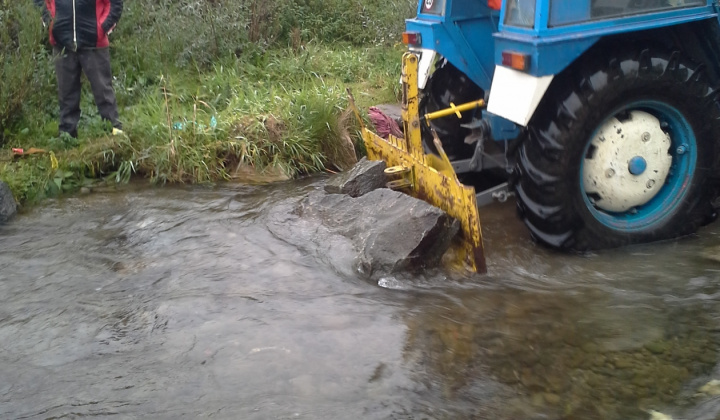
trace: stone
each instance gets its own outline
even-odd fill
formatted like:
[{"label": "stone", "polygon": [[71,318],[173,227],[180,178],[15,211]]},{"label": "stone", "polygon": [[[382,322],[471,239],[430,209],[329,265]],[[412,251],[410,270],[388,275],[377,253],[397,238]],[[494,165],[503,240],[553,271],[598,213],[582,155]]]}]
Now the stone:
[{"label": "stone", "polygon": [[650,415],[650,420],[672,420],[672,417],[670,416],[654,410],[647,410]]},{"label": "stone", "polygon": [[356,198],[347,195],[329,194],[316,190],[288,207],[276,206],[271,213],[268,228],[277,236],[329,262],[338,271],[350,274],[359,273],[365,277],[379,279],[383,275],[437,266],[459,229],[459,223],[440,209],[405,194],[388,189],[378,189]]},{"label": "stone", "polygon": [[698,390],[702,393],[715,396],[720,395],[720,380],[712,380],[705,384]]},{"label": "stone", "polygon": [[665,353],[668,349],[668,343],[664,341],[656,341],[649,343],[645,344],[645,349],[646,349],[652,353],[657,355]]},{"label": "stone", "polygon": [[614,362],[614,366],[618,369],[627,369],[631,368],[634,364],[633,361],[629,360],[626,358],[617,358]]},{"label": "stone", "polygon": [[384,188],[387,182],[384,172],[386,165],[384,161],[371,161],[364,157],[349,171],[337,174],[330,178],[325,185],[325,192],[332,194],[346,194],[352,197],[359,197],[379,188]]},{"label": "stone", "polygon": [[587,342],[582,345],[582,350],[587,353],[590,354],[594,354],[592,355],[599,353],[599,348],[596,344],[591,342]]},{"label": "stone", "polygon": [[545,398],[544,400],[544,395],[541,393],[536,393],[531,396],[532,405],[539,407],[540,407],[544,406]]},{"label": "stone", "polygon": [[17,212],[17,205],[14,197],[8,185],[2,181],[0,181],[0,224],[4,223],[10,220]]},{"label": "stone", "polygon": [[717,262],[720,262],[720,246],[710,246],[703,250],[700,255],[704,258],[710,260]]},{"label": "stone", "polygon": [[544,393],[544,398],[547,403],[551,405],[557,405],[561,402],[561,398],[556,394],[548,393]]}]

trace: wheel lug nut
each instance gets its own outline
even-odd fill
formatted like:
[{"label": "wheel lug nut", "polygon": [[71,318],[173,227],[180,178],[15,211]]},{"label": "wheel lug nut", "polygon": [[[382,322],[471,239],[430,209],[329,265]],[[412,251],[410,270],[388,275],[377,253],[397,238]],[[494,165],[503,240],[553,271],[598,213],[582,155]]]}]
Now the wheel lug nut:
[{"label": "wheel lug nut", "polygon": [[688,145],[684,144],[683,144],[676,149],[676,153],[679,155],[683,155],[684,154],[688,151]]},{"label": "wheel lug nut", "polygon": [[606,173],[606,177],[609,178],[613,177],[615,174],[615,170],[611,168],[609,169],[607,169],[605,175]]},{"label": "wheel lug nut", "polygon": [[647,180],[646,187],[649,189],[653,187],[655,185],[656,181],[653,179],[652,179],[648,181]]},{"label": "wheel lug nut", "polygon": [[644,132],[642,136],[642,141],[644,142],[648,142],[651,138],[651,136],[649,132]]},{"label": "wheel lug nut", "polygon": [[633,208],[628,211],[632,214],[637,214],[638,212],[637,208]]}]

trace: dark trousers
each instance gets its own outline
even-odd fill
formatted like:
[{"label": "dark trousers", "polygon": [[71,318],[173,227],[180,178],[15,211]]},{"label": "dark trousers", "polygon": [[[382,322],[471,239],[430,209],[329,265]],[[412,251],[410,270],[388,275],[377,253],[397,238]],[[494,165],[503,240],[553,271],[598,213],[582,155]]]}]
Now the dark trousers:
[{"label": "dark trousers", "polygon": [[55,64],[60,110],[59,132],[66,132],[75,137],[77,136],[77,127],[80,117],[81,79],[81,73],[85,74],[90,83],[96,105],[100,115],[104,119],[110,121],[115,128],[122,128],[119,118],[114,90],[112,84],[109,48],[85,49],[75,52],[55,46],[54,50],[55,54]]}]

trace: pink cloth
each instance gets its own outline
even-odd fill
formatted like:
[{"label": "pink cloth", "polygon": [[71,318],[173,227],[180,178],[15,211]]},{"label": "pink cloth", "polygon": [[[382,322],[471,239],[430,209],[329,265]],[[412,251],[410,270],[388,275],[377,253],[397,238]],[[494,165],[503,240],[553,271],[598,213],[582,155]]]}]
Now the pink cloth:
[{"label": "pink cloth", "polygon": [[381,138],[387,139],[389,134],[402,139],[404,136],[399,126],[393,119],[386,115],[379,109],[376,107],[369,107],[369,117],[375,127],[377,133]]}]

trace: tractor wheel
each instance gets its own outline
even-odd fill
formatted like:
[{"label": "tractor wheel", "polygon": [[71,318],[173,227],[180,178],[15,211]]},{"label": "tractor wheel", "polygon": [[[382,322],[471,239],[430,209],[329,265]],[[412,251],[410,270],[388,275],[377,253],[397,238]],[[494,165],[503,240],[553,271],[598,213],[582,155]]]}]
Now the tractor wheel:
[{"label": "tractor wheel", "polygon": [[[448,108],[452,102],[457,105],[484,98],[484,91],[462,72],[444,59],[439,61],[426,86],[422,93],[422,98],[419,105],[420,115]],[[472,121],[472,112],[465,112],[461,120],[453,116],[430,121],[431,127],[436,131],[445,151],[451,158],[468,157],[472,156],[475,147],[464,143],[465,138],[471,131],[460,126]],[[427,125],[422,123],[422,140],[428,152],[437,153],[433,143],[433,136]]]},{"label": "tractor wheel", "polygon": [[679,53],[644,49],[640,52],[626,52],[604,61],[591,58],[578,64],[556,78],[528,128],[528,137],[519,150],[516,168],[518,211],[535,239],[553,247],[583,251],[672,238],[693,233],[713,216],[711,202],[713,191],[709,179],[717,154],[716,143],[720,137],[720,112],[716,93],[708,83],[701,66],[694,64]]}]

